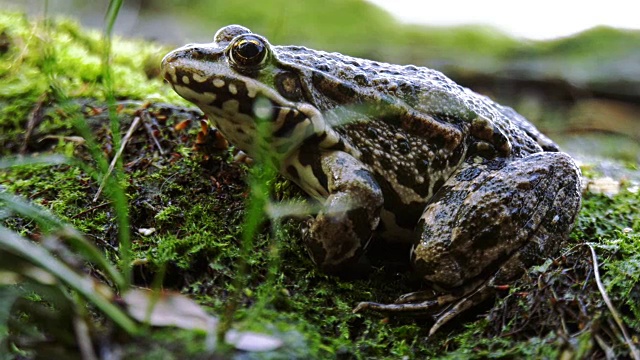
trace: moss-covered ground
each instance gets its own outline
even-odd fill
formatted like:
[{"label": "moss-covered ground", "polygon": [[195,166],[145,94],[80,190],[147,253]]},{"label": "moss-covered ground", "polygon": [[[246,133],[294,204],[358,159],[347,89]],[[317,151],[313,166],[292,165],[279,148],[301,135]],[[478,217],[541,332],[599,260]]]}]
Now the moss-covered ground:
[{"label": "moss-covered ground", "polygon": [[[78,118],[88,125],[101,153],[110,159],[117,152],[116,145],[137,117],[143,119],[123,151],[119,183],[126,193],[132,244],[132,275],[135,286],[151,287],[155,280],[165,289],[178,291],[198,301],[214,315],[229,312],[230,296],[241,286],[240,305],[232,315],[234,327],[270,334],[284,341],[284,346],[272,353],[214,353],[221,356],[288,358],[523,358],[630,357],[629,349],[596,282],[591,247],[596,252],[602,284],[637,348],[640,342],[640,194],[637,184],[623,182],[620,191],[612,195],[584,193],[583,207],[570,240],[558,257],[532,269],[514,284],[499,291],[498,296],[427,338],[431,318],[389,318],[351,313],[353,306],[363,300],[391,301],[400,294],[415,290],[421,285],[412,279],[407,266],[374,256],[372,273],[361,279],[345,279],[322,274],[313,266],[300,242],[302,220],[290,219],[265,221],[249,245],[241,240],[246,222],[245,204],[252,191],[248,180],[256,168],[233,160],[234,149],[221,146],[215,132],[202,133],[200,114],[187,106],[158,78],[157,64],[167,49],[144,43],[115,39],[111,64],[112,82],[106,82],[100,60],[102,52],[100,36],[67,21],[29,22],[20,14],[0,13],[0,149],[4,162],[17,156],[37,157],[53,153],[66,155],[85,165],[67,164],[11,166],[0,169],[0,191],[15,193],[47,209],[88,236],[115,265],[120,261],[116,213],[107,193],[94,200],[100,185],[88,170],[98,165],[89,143],[79,136]],[[114,339],[124,358],[201,359],[213,357],[202,333],[171,329],[148,330],[138,337]],[[17,332],[7,317],[0,316],[0,336],[7,359],[20,354],[20,341],[29,335]],[[3,213],[2,224],[37,242],[42,230],[30,219]],[[305,198],[296,187],[277,177],[266,181],[274,202]],[[109,93],[115,97],[118,135],[114,136],[108,109]],[[588,179],[600,175],[585,168]],[[109,323],[102,316],[96,315],[96,322]],[[98,279],[101,273],[90,269]],[[4,342],[11,334],[12,344]]]}]

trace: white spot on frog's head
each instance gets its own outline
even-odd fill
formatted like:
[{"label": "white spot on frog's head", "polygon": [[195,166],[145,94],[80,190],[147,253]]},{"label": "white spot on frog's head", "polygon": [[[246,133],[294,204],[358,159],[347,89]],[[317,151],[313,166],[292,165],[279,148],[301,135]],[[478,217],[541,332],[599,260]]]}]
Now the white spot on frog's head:
[{"label": "white spot on frog's head", "polygon": [[250,98],[255,98],[258,91],[258,88],[252,83],[246,83],[247,92],[247,96]]},{"label": "white spot on frog's head", "polygon": [[219,78],[215,78],[213,81],[213,85],[218,88],[222,88],[225,84],[225,81]]},{"label": "white spot on frog's head", "polygon": [[182,77],[182,81],[183,83],[188,85],[190,82],[190,80],[188,76],[184,75]]},{"label": "white spot on frog's head", "polygon": [[204,76],[198,73],[193,73],[192,76],[193,80],[197,82],[202,83],[206,81],[207,81],[208,77],[206,76]]},{"label": "white spot on frog's head", "polygon": [[232,95],[236,95],[238,92],[237,88],[235,84],[229,84],[228,89],[229,91]]},{"label": "white spot on frog's head", "polygon": [[199,106],[210,104],[212,102],[216,100],[216,95],[212,93],[208,92],[201,93],[194,91],[188,87],[174,84],[174,88],[177,93],[181,96],[188,100],[193,102]]}]

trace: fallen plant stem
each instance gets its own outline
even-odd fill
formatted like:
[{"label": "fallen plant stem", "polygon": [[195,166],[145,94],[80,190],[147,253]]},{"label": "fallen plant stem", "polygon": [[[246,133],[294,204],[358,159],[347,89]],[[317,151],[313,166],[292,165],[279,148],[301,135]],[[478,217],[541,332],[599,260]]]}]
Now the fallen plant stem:
[{"label": "fallen plant stem", "polygon": [[150,137],[153,141],[157,148],[160,155],[164,155],[165,153],[160,143],[154,133],[153,129],[152,129],[150,124],[151,120],[151,118],[149,114],[146,110],[141,111],[141,116],[143,120],[142,122],[145,129]]},{"label": "fallen plant stem", "polygon": [[91,212],[111,204],[113,203],[109,201],[106,201],[101,204],[94,206],[83,211],[72,216],[71,215],[71,219],[76,219],[81,217]]},{"label": "fallen plant stem", "polygon": [[594,249],[592,245],[587,243],[586,245],[588,246],[591,252],[593,263],[594,275],[596,283],[604,301],[611,313],[613,318],[621,331],[626,342],[631,352],[632,356],[635,360],[640,360],[640,353],[633,343],[624,324],[623,323],[617,311],[613,305],[600,279],[597,257]]},{"label": "fallen plant stem", "polygon": [[107,172],[104,176],[102,180],[98,190],[93,199],[93,203],[97,201],[105,185],[108,180],[110,175],[113,171],[118,160],[122,154],[127,144],[133,133],[137,128],[141,120],[141,117],[136,117],[130,127],[122,141],[120,147],[113,158],[110,164]]}]

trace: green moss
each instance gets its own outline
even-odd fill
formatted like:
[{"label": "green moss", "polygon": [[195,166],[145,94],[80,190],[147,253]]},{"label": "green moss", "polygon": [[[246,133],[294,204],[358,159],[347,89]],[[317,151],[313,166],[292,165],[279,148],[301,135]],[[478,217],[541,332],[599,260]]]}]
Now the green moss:
[{"label": "green moss", "polygon": [[[101,60],[103,55],[104,47],[100,32],[80,28],[76,22],[50,19],[48,23],[40,22],[29,22],[23,14],[0,12],[0,33],[5,33],[9,40],[8,51],[1,56],[0,73],[4,85],[0,93],[0,97],[7,99],[28,96],[39,96],[53,86],[68,97],[89,97],[105,100]],[[177,96],[163,85],[161,79],[148,77],[145,65],[151,62],[158,69],[162,57],[169,49],[146,42],[114,39],[112,43],[112,56],[109,64],[113,75],[113,87],[116,97],[131,99],[147,99],[180,101]]]},{"label": "green moss", "polygon": [[[6,41],[6,51],[0,53],[0,136],[0,147],[3,153],[12,147],[8,142],[22,136],[31,112],[41,103],[47,103],[53,98],[60,100],[71,98],[90,98],[104,102],[106,95],[106,89],[102,75],[102,59],[104,48],[100,33],[80,28],[77,23],[67,20],[48,20],[48,22],[29,22],[24,14],[0,12],[0,32]],[[123,41],[115,38],[112,45],[112,57],[109,64],[112,74],[112,83],[109,87],[114,89],[114,97],[133,100],[171,101],[177,103],[183,103],[175,93],[162,84],[162,80],[158,77],[160,60],[169,49],[156,45],[139,41]]]}]

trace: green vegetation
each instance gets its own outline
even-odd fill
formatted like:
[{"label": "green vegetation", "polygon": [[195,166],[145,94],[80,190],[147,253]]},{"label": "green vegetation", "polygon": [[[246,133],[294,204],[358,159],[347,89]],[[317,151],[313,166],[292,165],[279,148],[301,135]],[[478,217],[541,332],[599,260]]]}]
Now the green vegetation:
[{"label": "green vegetation", "polygon": [[[633,184],[623,184],[623,190],[613,196],[587,194],[572,239],[559,257],[534,269],[490,303],[427,339],[429,318],[381,318],[350,313],[357,301],[374,299],[386,301],[416,289],[407,270],[391,271],[382,259],[374,260],[375,270],[365,279],[347,280],[318,273],[300,244],[300,220],[272,219],[261,223],[260,205],[268,201],[265,193],[271,191],[273,201],[302,199],[297,188],[255,166],[251,167],[232,161],[233,150],[218,147],[215,132],[202,133],[199,113],[164,103],[183,104],[158,78],[156,65],[166,49],[143,43],[113,39],[109,81],[105,84],[100,35],[82,29],[69,21],[29,22],[20,14],[0,13],[0,80],[0,141],[3,157],[0,167],[1,214],[0,257],[0,358],[34,357],[37,349],[54,350],[62,357],[79,356],[80,334],[103,340],[95,345],[106,351],[121,350],[124,358],[206,358],[237,354],[220,344],[214,350],[211,333],[198,329],[152,329],[135,322],[129,328],[132,314],[114,311],[112,304],[122,304],[127,281],[117,277],[130,271],[134,286],[177,291],[197,301],[211,313],[232,321],[233,328],[269,334],[285,343],[272,353],[247,353],[247,357],[306,358],[399,358],[574,357],[629,356],[629,351],[594,280],[589,244],[595,248],[604,287],[637,345],[640,328],[640,221],[636,212],[640,205],[640,193]],[[63,264],[69,273],[105,287],[105,293],[86,294],[59,275],[46,284],[47,265],[33,265],[37,258]],[[132,132],[113,179],[94,203],[93,199],[106,172],[106,158],[115,156],[121,137],[139,117],[145,122]],[[131,228],[131,261],[123,262],[117,217],[125,213]],[[7,249],[8,244],[21,243],[44,250],[47,238],[55,243],[31,262]],[[98,246],[107,263],[101,263],[81,238]],[[118,209],[117,189],[122,189],[129,210]],[[72,326],[80,321],[90,325],[85,333]],[[247,219],[253,218],[254,235],[248,230]],[[51,329],[43,325],[52,321],[59,327]],[[17,200],[8,194],[16,194],[29,201]],[[64,158],[51,158],[48,154],[64,154]],[[29,278],[28,273],[41,274],[39,279]],[[600,176],[590,169],[589,178]],[[20,152],[30,157],[15,158]],[[41,163],[20,165],[20,161]]]}]

